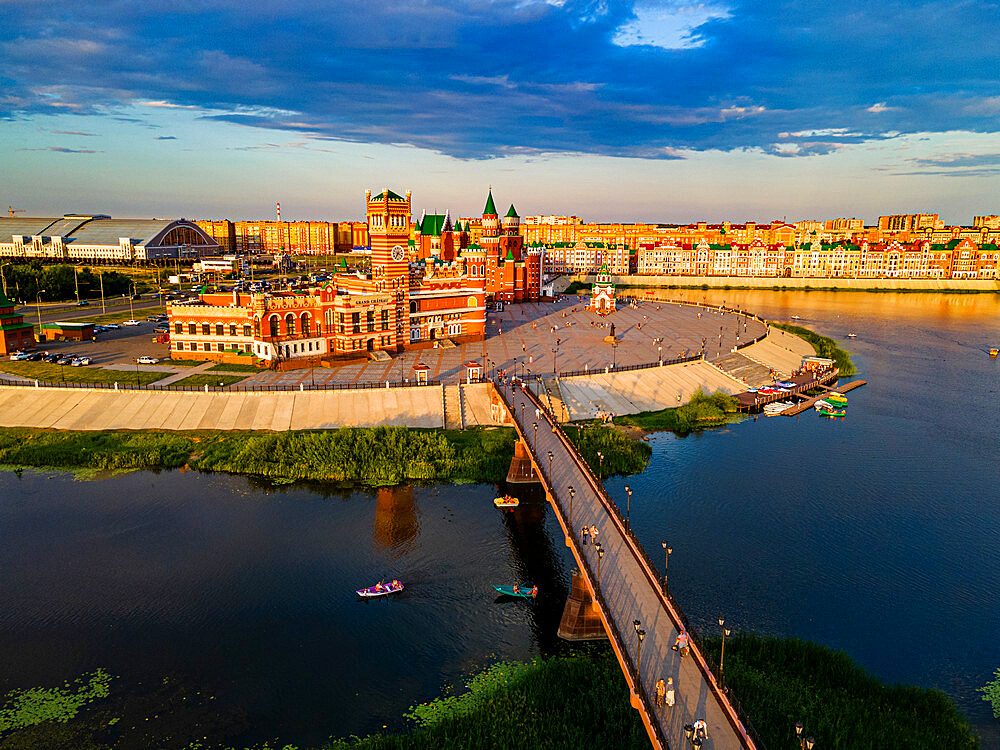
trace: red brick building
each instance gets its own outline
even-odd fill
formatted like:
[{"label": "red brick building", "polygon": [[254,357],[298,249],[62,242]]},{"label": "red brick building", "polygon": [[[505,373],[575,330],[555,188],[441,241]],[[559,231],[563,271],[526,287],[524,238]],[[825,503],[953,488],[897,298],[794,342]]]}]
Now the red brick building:
[{"label": "red brick building", "polygon": [[24,322],[23,315],[15,313],[15,304],[0,290],[0,355],[7,355],[13,352],[33,349],[35,345],[35,339],[32,325]]}]

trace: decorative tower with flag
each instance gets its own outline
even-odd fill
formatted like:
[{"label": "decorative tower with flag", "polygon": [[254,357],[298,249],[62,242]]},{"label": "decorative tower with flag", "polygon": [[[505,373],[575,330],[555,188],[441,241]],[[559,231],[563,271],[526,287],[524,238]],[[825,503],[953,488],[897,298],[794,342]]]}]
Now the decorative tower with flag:
[{"label": "decorative tower with flag", "polygon": [[482,220],[482,230],[480,244],[489,256],[495,257],[499,255],[500,241],[500,221],[495,206],[491,186],[483,213]]},{"label": "decorative tower with flag", "polygon": [[600,315],[605,315],[615,311],[616,309],[615,287],[611,280],[610,272],[605,261],[598,272],[597,279],[592,288],[592,296],[589,308]]}]

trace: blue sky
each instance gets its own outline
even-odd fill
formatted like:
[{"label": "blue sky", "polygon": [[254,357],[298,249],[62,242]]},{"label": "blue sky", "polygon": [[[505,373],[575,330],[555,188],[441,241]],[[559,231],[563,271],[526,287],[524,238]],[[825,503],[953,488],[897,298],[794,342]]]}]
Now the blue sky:
[{"label": "blue sky", "polygon": [[75,0],[0,0],[0,198],[35,215],[90,210],[124,216],[267,217],[280,199],[285,218],[360,218],[365,187],[413,191],[416,209],[480,212],[489,183],[500,202],[514,202],[520,213],[574,213],[590,220],[694,221],[860,216],[870,222],[880,213],[933,210],[952,222],[969,224],[973,215],[1000,211],[1000,2],[727,1],[417,0],[413,2],[268,0],[104,0],[95,7]]}]

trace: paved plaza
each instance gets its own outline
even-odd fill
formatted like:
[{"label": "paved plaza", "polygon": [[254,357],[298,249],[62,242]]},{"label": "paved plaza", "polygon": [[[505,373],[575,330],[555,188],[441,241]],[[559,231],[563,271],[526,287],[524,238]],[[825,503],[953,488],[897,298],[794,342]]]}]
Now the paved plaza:
[{"label": "paved plaza", "polygon": [[[464,363],[474,361],[525,375],[551,377],[553,372],[602,371],[607,367],[651,363],[697,353],[704,345],[708,359],[729,351],[735,344],[758,337],[766,328],[758,321],[712,309],[672,303],[640,302],[634,310],[624,302],[618,311],[603,317],[586,309],[585,297],[573,295],[559,302],[506,305],[502,312],[488,313],[487,340],[446,348],[409,350],[387,362],[365,361],[314,369],[259,373],[247,382],[253,384],[399,381],[413,378],[413,367],[419,362],[429,367],[428,379],[456,383],[465,375]],[[613,323],[618,343],[615,347],[604,341]]]}]

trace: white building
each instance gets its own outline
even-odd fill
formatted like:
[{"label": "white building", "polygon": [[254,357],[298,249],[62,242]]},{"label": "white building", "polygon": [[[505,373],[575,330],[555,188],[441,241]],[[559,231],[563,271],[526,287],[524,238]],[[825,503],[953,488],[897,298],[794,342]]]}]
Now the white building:
[{"label": "white building", "polygon": [[113,219],[106,215],[68,214],[60,218],[14,218],[0,217],[0,257],[21,258],[38,258],[51,261],[103,263],[127,263],[181,259],[195,259],[204,255],[219,255],[220,248],[216,241],[193,222],[183,219],[174,220],[156,219]]}]

